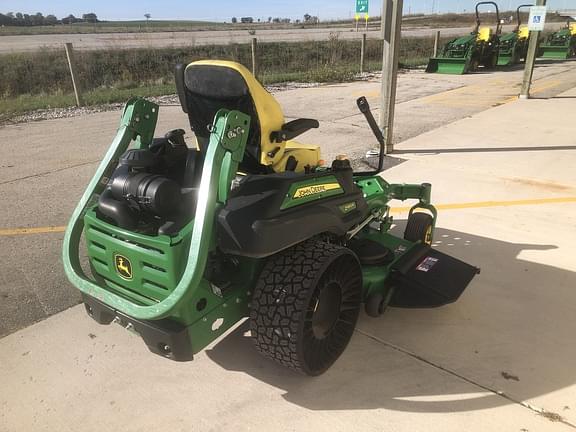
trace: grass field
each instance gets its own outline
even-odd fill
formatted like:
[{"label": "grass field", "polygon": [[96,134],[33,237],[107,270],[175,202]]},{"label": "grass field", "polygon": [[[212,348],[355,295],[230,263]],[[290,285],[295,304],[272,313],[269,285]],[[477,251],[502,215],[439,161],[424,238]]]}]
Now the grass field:
[{"label": "grass field", "polygon": [[[251,67],[251,53],[249,44],[214,45],[183,48],[86,51],[76,53],[77,73],[86,104],[90,105],[125,101],[131,96],[150,96],[174,93],[173,76],[174,64],[209,58],[234,60]],[[288,82],[340,82],[352,80],[359,70],[360,41],[340,40],[335,36],[326,41],[283,43],[263,43],[258,45],[258,78],[265,84]],[[71,81],[64,51],[42,51],[34,53],[6,54],[0,57],[0,114],[5,117],[31,110],[43,108],[66,107],[74,104]],[[401,44],[400,62],[402,67],[417,67],[425,64],[432,51],[433,43],[432,38],[403,38]],[[382,41],[369,39],[366,46],[365,71],[377,70],[381,68]]]}]

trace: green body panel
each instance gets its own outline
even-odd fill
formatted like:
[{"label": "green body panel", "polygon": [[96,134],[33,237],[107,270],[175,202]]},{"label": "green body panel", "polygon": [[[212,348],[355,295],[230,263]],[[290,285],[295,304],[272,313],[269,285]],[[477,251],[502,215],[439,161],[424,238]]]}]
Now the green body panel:
[{"label": "green body panel", "polygon": [[443,47],[438,56],[430,59],[426,71],[430,73],[451,74],[463,74],[469,71],[473,51],[476,40],[476,34],[471,34],[466,36],[460,37],[449,42]]},{"label": "green body panel", "polygon": [[[203,287],[206,292],[207,283],[202,280],[209,252],[214,243],[213,225],[217,208],[222,204],[216,195],[220,184],[231,178],[231,173],[222,171],[224,159],[227,153],[231,154],[232,162],[227,166],[235,173],[244,152],[250,118],[241,112],[220,110],[216,115],[207,152],[198,195],[197,207],[189,240],[183,240],[190,243],[184,268],[180,280],[161,301],[150,305],[138,304],[115,292],[94,282],[85,276],[80,265],[78,247],[84,223],[83,216],[95,193],[101,192],[105,186],[112,170],[116,166],[119,155],[123,153],[133,140],[138,145],[147,146],[151,142],[156,121],[157,106],[141,99],[137,99],[127,104],[117,136],[75,210],[65,233],[63,249],[63,259],[66,274],[70,281],[83,292],[136,319],[158,319],[170,316],[180,321],[191,322],[190,311],[194,310],[195,300],[199,295],[209,294],[204,292],[198,293]],[[173,269],[174,275],[181,272],[177,269]]]},{"label": "green body panel", "polygon": [[478,35],[476,31],[470,34],[450,41],[444,45],[436,57],[430,58],[426,70],[429,73],[452,74],[463,74],[474,71],[478,65],[482,65],[489,67],[495,66],[497,60],[499,40],[499,36],[492,36],[489,41],[477,41]]},{"label": "green body panel", "polygon": [[[193,223],[189,223],[176,237],[162,236],[150,236],[131,232],[109,224],[97,218],[95,208],[91,208],[84,217],[84,233],[91,265],[93,270],[111,291],[139,305],[152,305],[165,299],[176,286],[182,275],[187,256]],[[131,263],[132,277],[128,279],[118,272],[115,266],[115,255],[123,256]]]},{"label": "green body panel", "polygon": [[400,200],[417,199],[418,203],[410,208],[409,215],[418,209],[427,211],[433,218],[433,225],[435,226],[437,215],[436,209],[430,204],[431,190],[430,184],[390,184],[380,177],[374,177],[362,177],[355,180],[357,184],[362,190],[372,212],[380,210],[382,214],[376,224],[371,224],[358,233],[358,238],[367,238],[380,243],[394,252],[396,258],[384,266],[366,266],[362,267],[363,279],[363,297],[365,301],[371,294],[380,293],[387,299],[391,293],[390,286],[387,282],[388,278],[395,263],[416,244],[393,235],[388,232],[394,219],[389,215],[388,202],[393,199]]},{"label": "green body panel", "polygon": [[327,177],[322,177],[310,179],[292,184],[280,208],[283,210],[294,207],[314,201],[345,193],[335,176],[325,176]]},{"label": "green body panel", "polygon": [[445,74],[464,74],[468,72],[470,68],[469,63],[470,65],[469,59],[463,58],[464,59],[446,58],[431,58],[428,64],[427,71],[436,73]]},{"label": "green body panel", "polygon": [[524,38],[519,38],[516,32],[504,34],[500,39],[497,64],[499,66],[508,66],[516,64],[526,57],[528,45],[528,40]]},{"label": "green body panel", "polygon": [[563,60],[571,57],[576,54],[576,35],[572,35],[570,29],[564,28],[550,35],[540,46],[539,55],[543,58]]}]

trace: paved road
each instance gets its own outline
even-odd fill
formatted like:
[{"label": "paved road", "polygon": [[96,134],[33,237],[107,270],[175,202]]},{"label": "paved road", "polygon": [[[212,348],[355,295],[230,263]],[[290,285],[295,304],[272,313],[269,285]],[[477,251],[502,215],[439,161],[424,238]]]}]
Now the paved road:
[{"label": "paved road", "polygon": [[[434,201],[441,209],[434,247],[481,267],[482,272],[456,304],[432,310],[390,309],[380,320],[363,316],[346,352],[325,375],[312,379],[295,375],[257,354],[242,326],[201,353],[190,363],[173,363],[150,354],[137,337],[116,325],[98,326],[78,306],[0,340],[0,381],[6,391],[0,392],[0,428],[11,432],[30,431],[172,430],[177,431],[313,431],[540,432],[573,431],[576,426],[576,346],[573,341],[576,330],[576,265],[574,261],[576,198],[576,138],[573,124],[566,121],[566,113],[575,110],[576,89],[555,96],[550,86],[544,99],[507,102],[397,144],[403,162],[385,172],[388,181],[432,182]],[[29,200],[45,195],[44,203],[61,200],[64,214],[81,189],[72,185],[88,176],[93,165],[40,176],[19,197],[24,208]],[[25,258],[20,268],[47,267],[34,236],[18,237],[10,252]],[[57,124],[70,157],[97,154],[84,139],[67,139],[78,120],[44,124],[46,130]],[[324,143],[338,138],[342,131],[328,126],[344,122],[324,120]],[[455,90],[440,93],[438,104],[454,103],[467,97]],[[94,118],[82,124],[91,145],[99,135]],[[399,109],[422,107],[433,95],[400,102]],[[359,90],[356,84],[333,88],[339,98]],[[565,73],[555,78],[576,86],[575,76]],[[313,102],[315,94],[308,90],[297,94]],[[13,198],[7,207],[24,217]],[[67,190],[54,195],[55,184]],[[349,135],[349,143],[366,135]],[[50,290],[49,283],[40,283],[39,289]],[[29,143],[21,142],[22,151],[29,151]],[[55,207],[43,212],[50,219]],[[416,123],[422,111],[410,119]],[[100,128],[108,127],[100,116]],[[340,103],[343,110],[354,104]],[[47,150],[40,147],[38,157]]]},{"label": "paved road", "polygon": [[[238,43],[248,43],[254,37],[244,30],[242,31],[201,31],[179,32],[134,33],[76,34],[58,34],[11,36],[0,36],[0,53],[35,51],[39,49],[61,49],[66,42],[72,42],[77,50],[116,49],[139,48],[151,47],[155,48]],[[350,30],[319,28],[321,29],[257,30],[256,37],[262,42],[327,40],[333,34],[337,34],[340,39],[360,39],[360,33]],[[437,29],[425,28],[403,29],[402,37],[422,37],[435,35]],[[464,34],[470,31],[471,27],[441,28],[442,36],[456,36]],[[369,38],[380,38],[380,31],[372,30],[367,33]],[[562,25],[557,23],[547,24],[549,29],[555,29]],[[511,31],[514,26],[504,26],[504,31]]]}]

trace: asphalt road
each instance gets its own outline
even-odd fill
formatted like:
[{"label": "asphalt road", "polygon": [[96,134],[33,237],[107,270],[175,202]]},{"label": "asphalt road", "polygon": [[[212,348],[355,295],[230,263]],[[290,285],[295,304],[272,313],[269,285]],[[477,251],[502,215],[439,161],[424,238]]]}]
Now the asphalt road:
[{"label": "asphalt road", "polygon": [[[332,34],[337,34],[340,39],[357,39],[362,36],[351,28],[347,30],[340,29],[319,28],[317,29],[297,29],[257,30],[256,35],[250,35],[247,30],[239,31],[202,31],[180,32],[130,33],[78,34],[58,34],[7,36],[0,36],[0,53],[21,52],[35,51],[41,49],[61,49],[66,42],[72,42],[76,50],[86,50],[178,47],[200,45],[223,45],[231,43],[249,43],[253,37],[257,37],[260,42],[285,42],[327,40]],[[433,36],[438,29],[432,28],[407,28],[402,31],[402,37],[420,37]],[[440,28],[442,36],[457,36],[465,34],[471,31],[471,27]],[[380,31],[371,30],[366,33],[368,38],[380,38]],[[559,23],[549,23],[546,28],[551,30],[563,25]],[[504,31],[511,31],[514,26],[504,26]]]}]

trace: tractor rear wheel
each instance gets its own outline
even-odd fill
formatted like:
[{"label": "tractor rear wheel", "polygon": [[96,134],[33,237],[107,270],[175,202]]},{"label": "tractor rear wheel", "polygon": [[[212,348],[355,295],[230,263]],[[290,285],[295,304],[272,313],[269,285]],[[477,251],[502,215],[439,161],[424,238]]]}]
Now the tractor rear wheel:
[{"label": "tractor rear wheel", "polygon": [[429,214],[420,212],[410,214],[404,233],[404,239],[414,242],[420,241],[425,244],[432,245],[433,218]]},{"label": "tractor rear wheel", "polygon": [[258,351],[282,365],[308,375],[319,375],[328,369],[343,352],[352,335],[358,318],[362,297],[362,276],[360,264],[355,254],[347,248],[324,242],[310,240],[297,245],[270,258],[266,264],[257,283],[251,303],[250,324],[251,334]]}]

